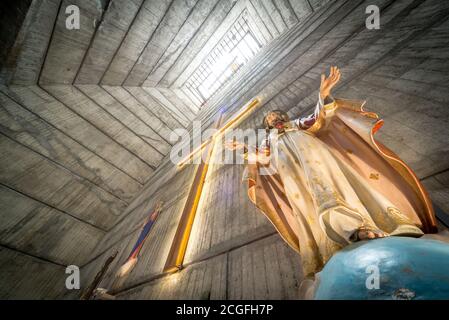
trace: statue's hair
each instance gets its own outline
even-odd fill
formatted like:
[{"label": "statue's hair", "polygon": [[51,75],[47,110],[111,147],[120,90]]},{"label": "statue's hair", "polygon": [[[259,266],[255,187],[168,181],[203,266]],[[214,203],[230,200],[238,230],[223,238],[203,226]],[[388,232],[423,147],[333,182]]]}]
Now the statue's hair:
[{"label": "statue's hair", "polygon": [[276,113],[277,115],[281,117],[281,118],[284,122],[288,122],[290,119],[286,112],[276,109],[278,110],[273,110],[268,112],[263,119],[262,126],[266,129],[272,129],[272,127],[268,125],[267,118],[268,114],[272,113]]}]

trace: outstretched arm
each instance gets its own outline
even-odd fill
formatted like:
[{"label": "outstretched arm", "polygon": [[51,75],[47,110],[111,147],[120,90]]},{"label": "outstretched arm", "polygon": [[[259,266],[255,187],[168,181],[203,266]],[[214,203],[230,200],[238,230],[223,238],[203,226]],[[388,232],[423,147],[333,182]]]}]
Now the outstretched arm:
[{"label": "outstretched arm", "polygon": [[340,70],[335,66],[331,67],[329,77],[326,77],[323,73],[321,76],[321,81],[319,97],[317,104],[313,113],[308,116],[300,118],[296,120],[297,125],[302,129],[307,129],[313,126],[319,115],[324,105],[334,102],[331,96],[331,91],[334,86],[339,82],[341,75]]},{"label": "outstretched arm", "polygon": [[263,143],[258,147],[249,146],[243,143],[234,140],[225,143],[226,147],[231,150],[239,150],[243,149],[243,155],[250,163],[254,163],[258,162],[264,164],[269,163],[269,148]]}]

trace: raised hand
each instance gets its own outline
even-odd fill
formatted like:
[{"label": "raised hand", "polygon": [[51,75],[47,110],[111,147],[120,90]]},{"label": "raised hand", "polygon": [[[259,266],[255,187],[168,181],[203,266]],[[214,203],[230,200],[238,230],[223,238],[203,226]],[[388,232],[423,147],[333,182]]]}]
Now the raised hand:
[{"label": "raised hand", "polygon": [[332,88],[339,82],[341,75],[340,70],[335,66],[331,66],[330,71],[329,77],[327,78],[323,73],[321,76],[320,95],[323,100],[330,95]]}]

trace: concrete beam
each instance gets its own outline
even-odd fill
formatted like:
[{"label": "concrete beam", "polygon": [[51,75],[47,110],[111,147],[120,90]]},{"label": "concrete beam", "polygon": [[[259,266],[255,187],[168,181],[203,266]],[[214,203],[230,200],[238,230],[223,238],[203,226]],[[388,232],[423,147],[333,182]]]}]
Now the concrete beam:
[{"label": "concrete beam", "polygon": [[152,100],[149,104],[145,99],[141,101],[140,96],[134,93],[141,88],[132,88],[114,87],[104,86],[104,89],[116,99],[130,110],[143,121],[162,137],[165,142],[170,143],[170,136],[172,128],[169,126],[173,124],[168,120],[172,120],[172,118],[167,118],[165,113],[161,118],[160,113],[155,110],[162,107],[155,108]]},{"label": "concrete beam", "polygon": [[72,217],[59,210],[49,207],[35,200],[2,185],[0,185],[0,209],[2,213],[0,220],[0,243],[9,247],[41,257],[59,264],[68,265],[74,264],[80,266],[86,262],[90,254],[103,236],[105,232]]},{"label": "concrete beam", "polygon": [[6,66],[2,71],[1,78],[5,84],[32,85],[37,83],[46,54],[60,6],[61,0],[33,0],[19,34],[12,50],[12,54],[8,59]]},{"label": "concrete beam", "polygon": [[179,109],[168,100],[158,89],[154,88],[149,88],[143,87],[143,90],[147,92],[149,94],[164,108],[174,117],[185,127],[189,126],[190,121],[187,117],[187,116],[182,113],[180,109]]},{"label": "concrete beam", "polygon": [[165,14],[172,0],[145,0],[122,43],[120,47],[114,56],[108,68],[100,82],[100,84],[114,86],[122,85],[131,70],[158,26]]},{"label": "concrete beam", "polygon": [[0,109],[0,116],[1,132],[12,139],[17,141],[52,161],[57,163],[80,178],[85,179],[97,187],[128,203],[140,189],[141,185],[124,173],[64,133],[29,110],[26,105],[22,106],[11,99],[3,93],[0,93],[0,102],[3,108]]},{"label": "concrete beam", "polygon": [[217,7],[218,0],[199,0],[197,4],[170,44],[151,70],[148,70],[148,76],[141,86],[152,87],[156,86],[169,69],[177,59],[184,51],[186,47],[192,45],[191,40],[196,35],[203,23],[209,16],[213,9]]},{"label": "concrete beam", "polygon": [[73,86],[54,85],[52,86],[44,86],[44,89],[74,112],[94,125],[97,129],[101,131],[112,139],[125,150],[141,161],[141,166],[148,175],[147,179],[153,171],[155,167],[159,164],[160,158],[153,148],[134,132],[129,129],[119,120],[110,113],[102,108],[94,101]]},{"label": "concrete beam", "polygon": [[160,136],[157,131],[153,130],[151,127],[151,123],[146,123],[138,117],[128,108],[121,103],[112,95],[99,86],[93,85],[78,85],[77,88],[87,95],[105,110],[121,123],[147,143],[153,149],[152,156],[159,162],[162,160],[163,156],[167,154],[170,150],[171,145]]},{"label": "concrete beam", "polygon": [[[105,8],[102,1],[92,0],[63,0],[58,16],[39,81],[42,84],[50,84],[54,83],[65,84],[72,84],[84,59],[86,53],[91,43],[91,40],[101,21]],[[80,29],[70,30],[66,28],[66,19],[68,16],[65,12],[68,5],[75,5],[79,7],[80,11]]]},{"label": "concrete beam", "polygon": [[25,87],[14,86],[9,89],[15,94],[14,98],[22,104],[27,106],[29,110],[40,116],[43,119],[54,126],[91,151],[115,166],[137,182],[143,184],[151,173],[151,169],[141,161],[124,149],[114,140],[105,134],[88,121],[81,117],[59,101],[37,86]]},{"label": "concrete beam", "polygon": [[141,7],[143,0],[133,0],[129,1],[111,0],[103,19],[97,31],[94,36],[92,43],[87,52],[80,70],[75,81],[76,84],[98,84],[109,66],[116,52],[119,48],[138,12]]},{"label": "concrete beam", "polygon": [[3,152],[1,158],[3,169],[0,174],[0,182],[8,187],[75,217],[105,230],[112,226],[119,215],[128,205],[100,189],[75,176],[60,166],[2,134],[0,138],[0,147]]},{"label": "concrete beam", "polygon": [[142,86],[148,75],[157,63],[169,46],[172,41],[183,26],[195,7],[198,0],[173,0],[167,12],[143,50],[123,84],[126,86]]},{"label": "concrete beam", "polygon": [[7,299],[11,300],[18,299],[58,299],[68,292],[64,284],[66,277],[65,268],[30,256],[5,247],[0,247],[0,274],[2,281],[0,288],[0,299]]}]

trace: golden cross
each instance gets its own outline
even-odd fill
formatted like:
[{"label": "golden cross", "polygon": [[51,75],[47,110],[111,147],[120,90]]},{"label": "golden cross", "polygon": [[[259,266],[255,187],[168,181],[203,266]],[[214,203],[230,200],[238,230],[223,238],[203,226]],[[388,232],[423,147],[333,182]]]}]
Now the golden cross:
[{"label": "golden cross", "polygon": [[205,161],[201,162],[196,170],[194,179],[187,198],[181,217],[180,222],[176,231],[164,268],[164,272],[173,272],[182,269],[184,259],[193,224],[201,197],[209,166],[209,162],[214,148],[215,142],[224,135],[226,131],[236,126],[248,117],[260,104],[260,98],[254,98],[251,102],[247,104],[233,117],[221,127],[222,117],[221,113],[217,118],[215,126],[218,130],[208,139],[195,149],[185,158],[178,164],[178,171],[183,168],[199,153]]}]

